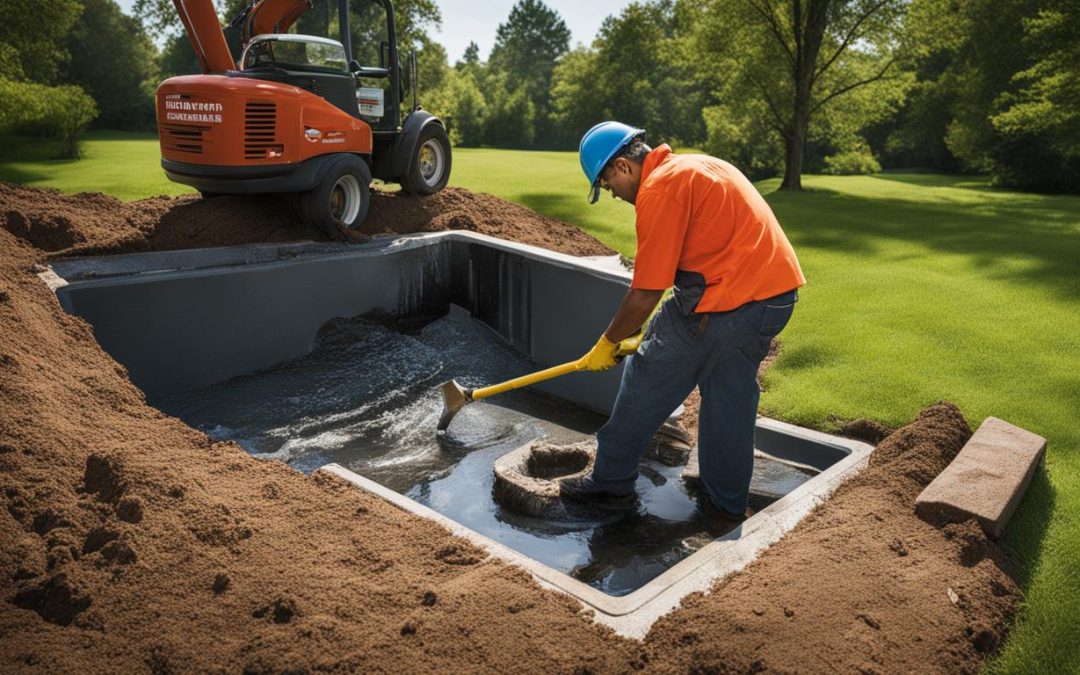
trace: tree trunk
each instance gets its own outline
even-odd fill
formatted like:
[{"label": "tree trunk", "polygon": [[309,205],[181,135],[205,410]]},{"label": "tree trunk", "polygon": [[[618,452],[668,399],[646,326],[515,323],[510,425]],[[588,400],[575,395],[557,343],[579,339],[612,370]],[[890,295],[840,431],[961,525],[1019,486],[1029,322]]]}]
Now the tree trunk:
[{"label": "tree trunk", "polygon": [[831,0],[808,0],[804,13],[803,0],[796,0],[793,4],[793,24],[795,49],[791,72],[793,80],[795,97],[790,133],[786,140],[785,175],[780,189],[802,191],[801,177],[807,133],[809,125],[815,69],[826,26],[828,22],[828,10]]},{"label": "tree trunk", "polygon": [[802,191],[801,176],[803,163],[806,131],[806,127],[796,122],[796,128],[786,141],[785,168],[785,173],[780,190]]}]

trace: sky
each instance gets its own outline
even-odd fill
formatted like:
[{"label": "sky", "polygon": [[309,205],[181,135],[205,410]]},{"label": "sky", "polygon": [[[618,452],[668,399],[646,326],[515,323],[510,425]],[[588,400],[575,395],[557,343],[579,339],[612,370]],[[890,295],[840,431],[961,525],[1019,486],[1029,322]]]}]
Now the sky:
[{"label": "sky", "polygon": [[[429,34],[446,48],[450,64],[460,59],[470,41],[475,41],[479,46],[482,59],[486,60],[494,43],[496,29],[500,23],[505,22],[516,0],[438,0],[442,18],[442,28]],[[632,0],[544,0],[547,6],[558,12],[572,33],[571,48],[579,43],[590,45],[605,17],[620,12]],[[122,10],[129,13],[136,0],[117,0]]]}]

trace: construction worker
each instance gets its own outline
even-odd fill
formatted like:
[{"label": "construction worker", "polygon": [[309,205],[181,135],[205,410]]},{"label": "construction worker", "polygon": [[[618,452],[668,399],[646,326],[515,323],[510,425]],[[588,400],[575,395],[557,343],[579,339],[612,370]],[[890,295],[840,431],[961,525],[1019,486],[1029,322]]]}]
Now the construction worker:
[{"label": "construction worker", "polygon": [[697,385],[701,393],[698,441],[701,478],[704,488],[703,511],[736,524],[744,518],[748,502],[759,391],[756,375],[772,339],[787,325],[805,279],[794,252],[771,209],[749,180],[730,163],[705,155],[676,155],[667,144],[652,150],[645,142],[644,131],[616,122],[604,122],[591,128],[580,141],[580,163],[590,183],[589,201],[594,204],[602,188],[635,207],[637,246],[632,283],[604,334],[581,360],[591,371],[614,367],[619,342],[639,331],[669,287],[675,290],[650,322],[637,353],[628,358],[610,420],[599,430],[596,461],[591,475],[561,480],[560,491],[564,498],[620,507],[632,505],[639,462],[656,431]]}]

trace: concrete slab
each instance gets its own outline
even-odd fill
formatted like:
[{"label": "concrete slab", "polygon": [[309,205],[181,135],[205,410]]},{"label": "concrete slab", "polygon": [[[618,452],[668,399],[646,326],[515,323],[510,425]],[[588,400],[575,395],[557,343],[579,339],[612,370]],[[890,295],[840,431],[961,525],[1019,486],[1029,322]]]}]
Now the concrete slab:
[{"label": "concrete slab", "polygon": [[988,535],[995,538],[1001,535],[1024,494],[1045,451],[1046,439],[995,417],[988,417],[945,470],[926,487],[916,500],[916,512],[923,519],[936,525],[962,521],[975,517]]}]

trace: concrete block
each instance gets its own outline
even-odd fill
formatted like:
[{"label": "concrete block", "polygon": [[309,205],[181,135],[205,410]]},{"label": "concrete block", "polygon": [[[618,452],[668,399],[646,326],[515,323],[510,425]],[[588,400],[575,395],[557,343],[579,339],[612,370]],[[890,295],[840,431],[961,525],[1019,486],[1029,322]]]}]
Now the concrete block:
[{"label": "concrete block", "polygon": [[696,489],[701,487],[700,468],[698,454],[698,446],[695,444],[692,449],[685,467],[681,475],[682,479],[689,488]]},{"label": "concrete block", "polygon": [[916,513],[925,520],[938,526],[953,522],[960,522],[975,517],[988,535],[995,538],[1001,535],[1024,494],[1045,451],[1047,439],[994,417],[988,417],[943,472],[928,485],[916,500]]}]

